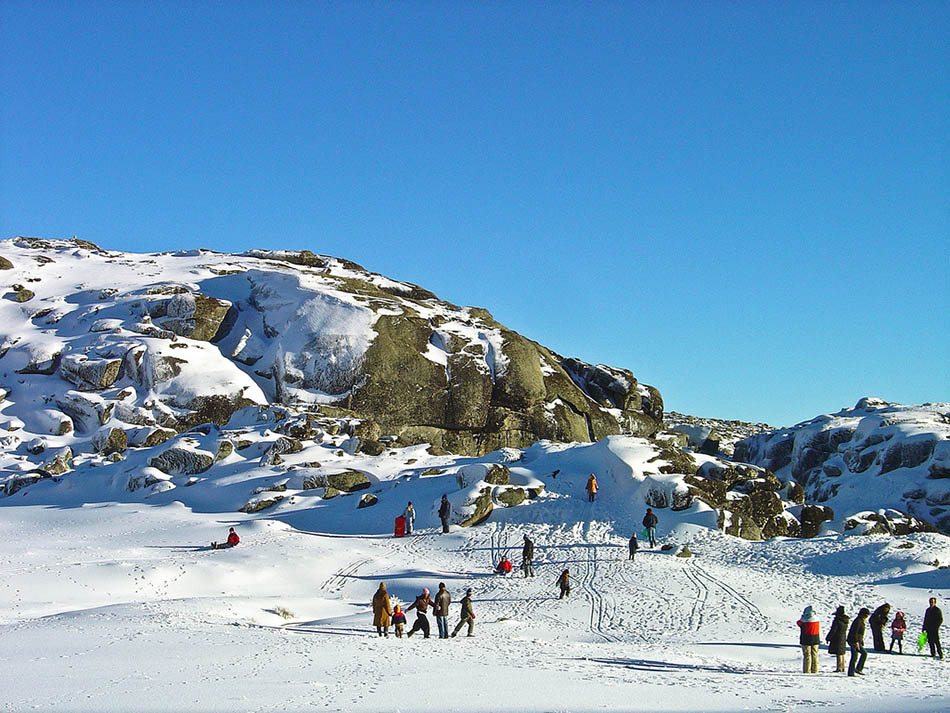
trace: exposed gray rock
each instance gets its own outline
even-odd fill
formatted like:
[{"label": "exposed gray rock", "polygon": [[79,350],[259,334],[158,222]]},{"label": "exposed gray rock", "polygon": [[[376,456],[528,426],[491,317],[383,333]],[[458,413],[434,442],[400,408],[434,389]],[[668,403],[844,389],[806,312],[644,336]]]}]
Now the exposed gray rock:
[{"label": "exposed gray rock", "polygon": [[168,474],[187,475],[193,475],[202,473],[210,468],[214,462],[214,455],[203,450],[173,446],[161,453],[148,459],[148,465]]},{"label": "exposed gray rock", "polygon": [[95,433],[92,439],[93,448],[100,454],[107,455],[114,453],[121,453],[128,449],[128,438],[126,432],[120,428],[107,428],[99,431]]},{"label": "exposed gray rock", "polygon": [[356,508],[361,509],[370,507],[378,503],[378,499],[377,496],[370,493],[362,495]]},{"label": "exposed gray rock", "polygon": [[7,481],[4,486],[4,492],[7,496],[11,496],[23,489],[42,480],[51,478],[53,475],[43,470],[36,470],[15,476]]},{"label": "exposed gray rock", "polygon": [[361,472],[353,470],[349,470],[344,472],[330,474],[326,475],[327,486],[336,490],[349,493],[365,489],[370,487],[371,482],[367,475]]},{"label": "exposed gray rock", "polygon": [[90,358],[81,354],[68,354],[60,361],[59,372],[62,378],[83,390],[100,390],[110,387],[117,380],[123,360],[117,359],[104,359]]}]

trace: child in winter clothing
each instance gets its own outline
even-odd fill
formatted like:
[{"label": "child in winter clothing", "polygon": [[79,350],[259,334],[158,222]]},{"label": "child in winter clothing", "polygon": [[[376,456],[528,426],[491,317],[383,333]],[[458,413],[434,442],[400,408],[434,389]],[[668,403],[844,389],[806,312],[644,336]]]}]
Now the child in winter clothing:
[{"label": "child in winter clothing", "polygon": [[569,570],[565,569],[559,577],[556,583],[560,588],[560,595],[559,599],[563,599],[570,594],[570,585]]},{"label": "child in winter clothing", "polygon": [[395,634],[397,638],[401,638],[403,633],[406,622],[406,618],[399,604],[396,604],[394,610],[392,620],[395,630]]},{"label": "child in winter clothing", "polygon": [[511,574],[513,568],[512,564],[504,554],[496,567],[496,572],[501,575],[504,576]]},{"label": "child in winter clothing", "polygon": [[638,549],[638,540],[637,535],[635,532],[631,537],[629,541],[629,560],[635,560],[635,555]]},{"label": "child in winter clothing", "polygon": [[904,633],[906,629],[906,624],[905,617],[903,612],[897,612],[897,613],[891,625],[892,635],[889,651],[892,652],[895,641],[898,643],[899,653],[902,654],[902,644]]},{"label": "child in winter clothing", "polygon": [[814,614],[812,606],[807,606],[804,610],[801,617],[797,623],[800,629],[800,643],[803,653],[803,673],[818,673],[818,650],[820,639],[818,617]]}]

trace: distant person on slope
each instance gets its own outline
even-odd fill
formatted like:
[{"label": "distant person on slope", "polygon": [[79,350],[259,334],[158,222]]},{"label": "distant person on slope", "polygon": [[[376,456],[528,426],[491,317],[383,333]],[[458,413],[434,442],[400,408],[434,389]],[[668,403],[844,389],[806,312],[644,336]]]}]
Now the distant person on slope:
[{"label": "distant person on slope", "polygon": [[850,620],[843,606],[839,606],[835,612],[835,616],[826,638],[829,653],[836,656],[836,667],[835,672],[845,672],[845,657],[847,650],[847,637]]},{"label": "distant person on slope", "polygon": [[412,534],[415,518],[415,511],[412,503],[410,500],[403,514],[405,520],[406,526],[405,534],[408,535]]},{"label": "distant person on slope", "polygon": [[871,628],[873,641],[873,647],[876,652],[886,652],[887,650],[884,641],[884,627],[888,624],[889,620],[890,604],[886,603],[877,608],[870,617],[869,622]]},{"label": "distant person on slope", "polygon": [[390,601],[386,588],[385,583],[380,583],[379,587],[372,600],[372,605],[374,616],[374,624],[376,628],[378,636],[383,636],[388,637],[388,630],[392,613]]},{"label": "distant person on slope", "polygon": [[588,494],[588,498],[591,503],[595,501],[595,496],[597,492],[598,488],[598,484],[596,479],[595,474],[591,473],[588,480],[585,488]]},{"label": "distant person on slope", "polygon": [[505,555],[502,555],[502,559],[501,559],[496,567],[496,572],[503,576],[507,576],[512,572],[513,568],[512,564]]},{"label": "distant person on slope", "polygon": [[638,539],[636,533],[633,533],[629,541],[629,555],[628,559],[632,562],[635,558],[635,555],[638,549]]},{"label": "distant person on slope", "polygon": [[406,621],[406,617],[399,604],[397,604],[394,608],[392,622],[394,627],[396,638],[402,638]]},{"label": "distant person on slope", "polygon": [[892,638],[890,644],[889,651],[892,652],[895,641],[898,643],[899,653],[902,654],[902,645],[904,634],[907,628],[904,613],[899,611],[896,615],[891,625]]},{"label": "distant person on slope", "polygon": [[867,656],[867,652],[864,646],[864,637],[866,629],[866,623],[870,615],[870,611],[866,608],[861,608],[858,614],[851,625],[848,633],[847,640],[851,650],[851,655],[848,670],[848,676],[863,675],[863,669]]},{"label": "distant person on slope", "polygon": [[925,613],[923,624],[923,631],[927,633],[927,637],[931,652],[931,656],[943,659],[943,654],[939,636],[939,629],[943,622],[943,617],[941,609],[937,605],[937,599],[932,597],[929,601],[930,605]]},{"label": "distant person on slope", "polygon": [[570,595],[570,580],[569,569],[564,569],[555,584],[560,587],[560,594],[559,599],[562,599]]},{"label": "distant person on slope", "polygon": [[455,637],[464,625],[468,623],[468,631],[467,636],[471,638],[474,634],[474,623],[475,615],[473,611],[471,601],[473,589],[467,589],[465,595],[461,601],[461,610],[460,619],[451,636]]},{"label": "distant person on slope", "polygon": [[818,649],[820,641],[819,620],[813,611],[813,607],[809,605],[804,610],[797,624],[800,629],[800,643],[803,654],[803,674],[818,673]]},{"label": "distant person on slope", "polygon": [[526,533],[523,537],[524,541],[522,553],[522,568],[525,577],[534,577],[535,575],[533,567],[534,549],[533,540],[532,542]]},{"label": "distant person on slope", "polygon": [[441,520],[443,534],[449,533],[449,518],[451,507],[446,495],[443,494],[439,509],[439,516]]},{"label": "distant person on slope", "polygon": [[226,543],[211,542],[211,549],[224,549],[233,547],[240,543],[240,539],[232,526],[229,530],[229,534]]},{"label": "distant person on slope", "polygon": [[444,583],[440,583],[433,605],[433,610],[436,620],[440,639],[449,638],[448,623],[448,616],[451,597]]},{"label": "distant person on slope", "polygon": [[646,530],[651,549],[656,547],[656,528],[658,524],[658,518],[653,512],[651,508],[647,508],[647,512],[642,521],[642,523]]},{"label": "distant person on slope", "polygon": [[426,614],[428,607],[432,604],[429,594],[428,588],[423,588],[421,594],[417,596],[414,602],[408,607],[406,611],[416,609],[417,613],[417,617],[410,631],[408,632],[407,637],[411,637],[417,630],[422,630],[425,638],[429,638],[430,634],[430,625]]}]

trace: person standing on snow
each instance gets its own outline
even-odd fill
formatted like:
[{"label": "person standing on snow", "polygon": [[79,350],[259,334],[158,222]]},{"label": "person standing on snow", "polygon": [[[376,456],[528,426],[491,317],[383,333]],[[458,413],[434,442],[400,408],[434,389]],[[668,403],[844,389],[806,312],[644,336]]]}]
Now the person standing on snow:
[{"label": "person standing on snow", "polygon": [[219,544],[213,541],[211,544],[211,549],[224,549],[233,547],[240,543],[240,539],[232,526],[229,530],[229,534],[226,542]]},{"label": "person standing on snow", "polygon": [[449,533],[449,518],[451,507],[446,495],[443,493],[438,513],[442,523],[442,530],[443,534]]},{"label": "person standing on snow", "polygon": [[448,623],[448,616],[451,597],[444,583],[439,583],[439,590],[436,595],[433,606],[433,610],[436,620],[439,634],[439,638],[449,638]]},{"label": "person standing on snow", "polygon": [[863,645],[867,619],[870,615],[870,611],[866,608],[861,608],[858,614],[852,624],[848,632],[847,641],[850,646],[851,654],[848,670],[848,676],[863,675],[863,669],[867,656],[867,652]]},{"label": "person standing on snow", "polygon": [[800,643],[803,653],[803,673],[818,673],[818,649],[820,641],[819,620],[813,611],[813,607],[809,605],[804,609],[801,618],[796,622],[800,629]]},{"label": "person standing on snow", "polygon": [[560,594],[559,599],[563,599],[570,594],[570,581],[569,570],[565,569],[561,574],[555,584],[560,587]]},{"label": "person standing on snow", "polygon": [[380,583],[379,587],[372,600],[372,605],[374,616],[374,624],[376,628],[378,636],[383,636],[388,637],[388,630],[392,613],[390,601],[386,588],[385,583]]},{"label": "person standing on snow", "polygon": [[635,559],[635,555],[638,549],[638,541],[636,533],[633,533],[629,541],[629,560],[632,561]]},{"label": "person standing on snow", "polygon": [[890,644],[889,651],[892,652],[895,641],[898,643],[899,649],[899,653],[902,654],[902,645],[904,633],[907,629],[904,612],[898,611],[891,625],[892,636]]},{"label": "person standing on snow", "polygon": [[874,651],[879,652],[886,652],[887,650],[885,646],[883,630],[889,621],[890,603],[885,603],[877,608],[870,617],[869,622],[872,633]]},{"label": "person standing on snow", "polygon": [[925,613],[923,624],[923,631],[927,633],[927,637],[931,652],[931,656],[936,658],[943,659],[943,654],[939,636],[939,629],[943,622],[942,610],[937,605],[937,599],[932,597],[929,601],[930,605]]},{"label": "person standing on snow", "polygon": [[522,568],[525,577],[534,577],[535,575],[533,567],[534,549],[533,541],[531,541],[526,533],[523,537],[524,541],[522,553]]},{"label": "person standing on snow", "polygon": [[409,607],[405,611],[416,609],[417,613],[417,617],[410,631],[408,632],[407,637],[411,637],[417,630],[422,630],[425,638],[429,638],[430,634],[430,627],[428,619],[426,615],[427,609],[432,603],[429,594],[429,590],[424,587],[421,593]]},{"label": "person standing on snow", "polygon": [[845,672],[845,656],[847,649],[847,637],[850,619],[847,615],[843,606],[839,606],[836,611],[832,624],[826,637],[829,653],[836,656],[836,667],[835,672]]},{"label": "person standing on snow", "polygon": [[406,621],[406,616],[402,611],[400,605],[395,605],[392,620],[396,637],[401,638],[403,634]]},{"label": "person standing on snow", "polygon": [[412,534],[413,527],[415,519],[415,511],[412,503],[410,500],[403,514],[405,521],[406,528],[405,533],[407,536]]},{"label": "person standing on snow", "polygon": [[598,490],[598,484],[594,473],[591,473],[587,482],[585,489],[588,494],[589,502],[593,503],[595,500],[595,496]]},{"label": "person standing on snow", "polygon": [[646,528],[651,548],[656,548],[656,528],[658,524],[658,518],[653,512],[651,508],[647,508],[647,512],[642,521],[643,526]]},{"label": "person standing on snow", "polygon": [[455,637],[464,624],[468,624],[468,631],[467,636],[471,638],[474,634],[474,623],[475,615],[473,611],[471,601],[473,589],[467,589],[465,595],[461,601],[461,612],[460,619],[451,636]]}]

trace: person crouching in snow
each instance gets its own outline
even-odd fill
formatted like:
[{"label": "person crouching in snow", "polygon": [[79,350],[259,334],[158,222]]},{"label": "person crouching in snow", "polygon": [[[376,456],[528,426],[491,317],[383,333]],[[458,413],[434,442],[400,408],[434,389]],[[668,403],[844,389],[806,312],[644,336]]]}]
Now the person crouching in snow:
[{"label": "person crouching in snow", "polygon": [[570,581],[569,570],[565,568],[555,584],[560,587],[560,594],[559,599],[563,599],[570,594]]},{"label": "person crouching in snow", "polygon": [[907,627],[904,613],[899,611],[896,615],[891,625],[892,636],[889,649],[892,653],[895,641],[898,643],[899,653],[902,654],[902,644],[904,633]]},{"label": "person crouching in snow", "polygon": [[430,634],[430,625],[426,613],[428,608],[432,602],[427,588],[423,588],[421,593],[407,609],[407,611],[414,609],[417,611],[417,617],[412,627],[406,637],[411,637],[417,630],[422,630],[425,638],[429,638]]},{"label": "person crouching in snow", "polygon": [[221,543],[211,542],[211,549],[221,549],[235,547],[240,541],[240,539],[232,526],[229,530],[229,534],[226,543]]},{"label": "person crouching in snow", "polygon": [[504,554],[496,567],[496,573],[505,576],[509,575],[513,569],[513,565]]},{"label": "person crouching in snow", "polygon": [[820,639],[818,617],[814,614],[812,606],[807,606],[804,610],[800,619],[797,623],[800,629],[800,643],[803,653],[803,673],[818,673],[818,650]]},{"label": "person crouching in snow", "polygon": [[393,611],[392,623],[394,627],[396,638],[402,638],[406,622],[406,618],[399,604],[396,604]]}]

